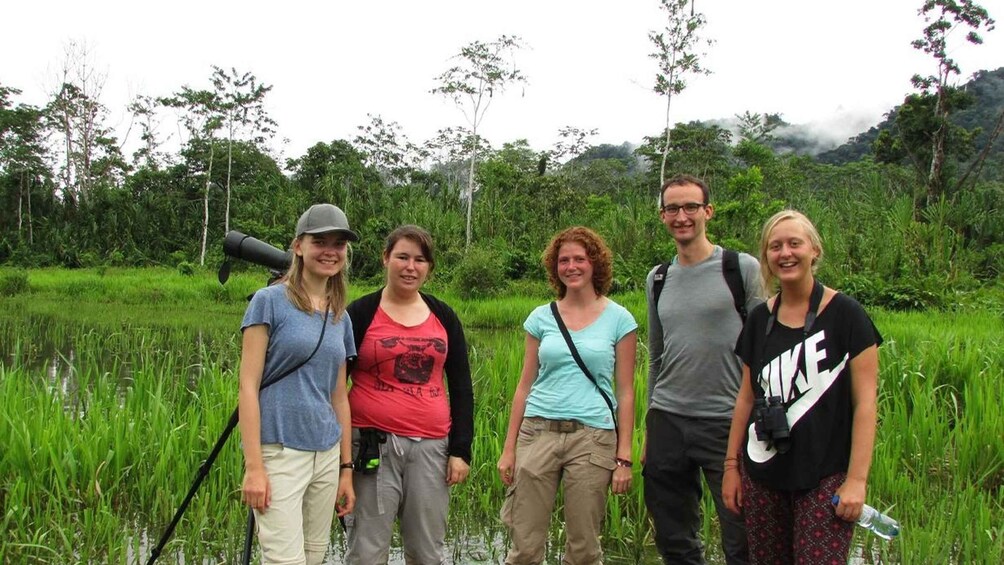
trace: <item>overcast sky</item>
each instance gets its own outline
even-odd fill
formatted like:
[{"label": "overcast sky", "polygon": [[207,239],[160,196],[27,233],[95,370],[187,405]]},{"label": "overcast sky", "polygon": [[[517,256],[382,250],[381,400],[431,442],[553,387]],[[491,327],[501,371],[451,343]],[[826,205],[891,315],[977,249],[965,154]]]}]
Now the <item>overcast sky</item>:
[{"label": "overcast sky", "polygon": [[[107,75],[102,98],[122,136],[128,123],[124,107],[135,94],[167,95],[185,85],[206,89],[212,65],[252,72],[263,82],[275,86],[267,98],[269,112],[279,125],[279,137],[289,139],[284,156],[298,156],[316,142],[353,137],[369,112],[400,123],[415,143],[432,137],[437,129],[464,124],[462,113],[451,103],[428,92],[462,46],[473,40],[490,40],[501,34],[519,34],[530,47],[516,59],[530,83],[493,100],[481,131],[495,145],[525,137],[536,150],[551,147],[563,125],[600,130],[593,143],[637,143],[662,128],[666,101],[651,91],[656,69],[647,32],[665,26],[657,0],[391,0],[306,2],[179,0],[164,2],[85,0],[33,0],[10,2],[2,9],[6,24],[0,36],[0,83],[25,91],[17,100],[42,106],[55,85],[65,46],[71,40],[87,45],[97,68]],[[745,111],[781,113],[788,123],[810,123],[841,140],[874,124],[911,89],[910,76],[934,71],[933,60],[909,46],[924,26],[917,12],[921,0],[696,0],[696,8],[708,17],[704,35],[714,40],[703,61],[713,75],[692,77],[685,92],[673,101],[672,121],[728,118]],[[974,71],[1004,66],[1004,31],[986,33],[984,46],[962,45],[952,52],[967,79]],[[993,17],[1004,18],[999,2],[983,1]],[[177,129],[166,123],[163,136]]]}]

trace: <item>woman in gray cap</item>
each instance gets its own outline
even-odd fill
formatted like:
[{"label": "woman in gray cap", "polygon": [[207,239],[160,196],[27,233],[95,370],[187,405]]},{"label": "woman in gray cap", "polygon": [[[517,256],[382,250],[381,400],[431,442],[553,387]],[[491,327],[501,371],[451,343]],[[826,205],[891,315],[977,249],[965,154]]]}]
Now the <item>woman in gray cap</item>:
[{"label": "woman in gray cap", "polygon": [[[360,239],[350,228],[342,210],[328,203],[311,206],[299,219],[291,249],[293,257],[289,270],[277,283],[256,292],[247,309],[242,324],[243,340],[239,379],[239,416],[245,464],[242,498],[254,510],[263,563],[320,564],[328,547],[334,511],[341,517],[352,511],[355,501],[351,470],[350,416],[346,385],[346,358],[356,355],[351,322],[345,311],[347,296],[346,255],[348,242]],[[262,390],[263,383],[275,383]]]}]

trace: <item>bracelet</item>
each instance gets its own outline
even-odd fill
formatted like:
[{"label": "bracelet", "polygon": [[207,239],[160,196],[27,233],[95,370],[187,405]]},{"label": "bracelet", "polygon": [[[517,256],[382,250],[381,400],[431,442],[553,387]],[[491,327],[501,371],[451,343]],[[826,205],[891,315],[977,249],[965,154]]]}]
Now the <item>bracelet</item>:
[{"label": "bracelet", "polygon": [[348,469],[353,469],[355,465],[351,462],[347,462],[349,463],[342,463],[339,465],[339,469],[343,470]]},{"label": "bracelet", "polygon": [[628,468],[632,468],[633,462],[627,459],[615,458],[615,462],[616,466]]}]

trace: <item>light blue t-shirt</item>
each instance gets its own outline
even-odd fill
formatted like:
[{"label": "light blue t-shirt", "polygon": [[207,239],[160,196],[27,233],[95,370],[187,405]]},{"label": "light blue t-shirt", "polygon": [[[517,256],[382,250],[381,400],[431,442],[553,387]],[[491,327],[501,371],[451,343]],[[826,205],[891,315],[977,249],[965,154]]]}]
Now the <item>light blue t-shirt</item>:
[{"label": "light blue t-shirt", "polygon": [[[348,357],[356,354],[350,317],[344,313],[332,324],[334,314],[329,314],[321,346],[308,362],[260,394],[261,444],[277,443],[302,451],[325,451],[338,444],[342,431],[330,401],[336,384],[339,369]],[[308,358],[317,345],[322,327],[323,312],[309,314],[296,308],[286,295],[286,284],[277,284],[257,291],[248,306],[241,326],[242,330],[254,325],[267,325],[269,336],[262,382],[271,380]]]},{"label": "light blue t-shirt", "polygon": [[[614,422],[609,409],[597,388],[581,370],[572,356],[548,304],[537,307],[525,320],[524,329],[539,341],[539,370],[528,397],[524,415],[563,420],[575,420],[596,428],[614,429]],[[616,398],[613,391],[613,379],[616,345],[624,336],[637,329],[637,324],[629,311],[608,298],[606,307],[593,323],[579,331],[568,331],[583,361],[616,408]]]}]

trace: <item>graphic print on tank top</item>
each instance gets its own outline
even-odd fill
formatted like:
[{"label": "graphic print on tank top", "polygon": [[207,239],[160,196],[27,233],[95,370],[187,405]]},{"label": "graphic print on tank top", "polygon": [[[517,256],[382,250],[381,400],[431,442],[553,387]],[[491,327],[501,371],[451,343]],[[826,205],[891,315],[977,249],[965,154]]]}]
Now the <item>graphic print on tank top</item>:
[{"label": "graphic print on tank top", "polygon": [[[377,357],[381,359],[393,359],[393,376],[396,381],[406,384],[427,384],[431,378],[436,358],[430,353],[430,349],[441,355],[445,355],[447,351],[446,342],[441,338],[402,337],[394,336],[381,339],[376,343],[385,350],[378,353]],[[388,380],[384,371],[386,363],[377,368],[378,377],[382,380]]]},{"label": "graphic print on tank top", "polygon": [[[835,383],[849,361],[849,355],[845,353],[842,359],[830,369],[822,369],[821,366],[827,355],[826,330],[822,329],[774,357],[762,369],[758,378],[758,385],[766,395],[782,396],[786,401],[788,426],[793,432],[797,424],[820,400],[828,389]],[[778,454],[772,445],[768,450],[768,442],[757,440],[755,426],[751,423],[748,429],[748,455],[753,462],[764,464]],[[800,358],[803,354],[803,346],[805,373]]]}]

